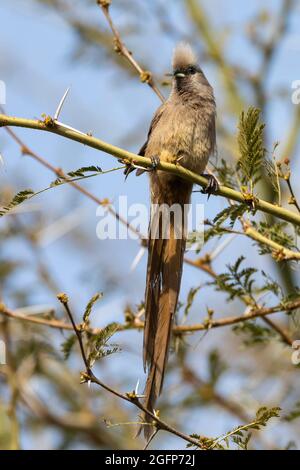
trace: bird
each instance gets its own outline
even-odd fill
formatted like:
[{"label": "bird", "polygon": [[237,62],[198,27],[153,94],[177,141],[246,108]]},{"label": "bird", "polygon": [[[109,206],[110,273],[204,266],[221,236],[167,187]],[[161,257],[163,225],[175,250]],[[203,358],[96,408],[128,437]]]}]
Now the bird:
[{"label": "bird", "polygon": [[[149,173],[150,177],[151,211],[149,227],[147,273],[145,295],[145,316],[143,350],[144,369],[148,372],[144,393],[144,407],[153,414],[156,401],[162,390],[168,355],[172,326],[177,306],[182,274],[183,261],[186,244],[186,208],[190,203],[193,184],[177,176],[158,169],[159,162],[179,164],[192,171],[208,178],[208,183],[203,192],[209,195],[217,191],[219,184],[213,175],[204,173],[210,156],[216,152],[216,105],[213,89],[198,63],[196,55],[189,44],[179,43],[175,48],[173,56],[172,88],[169,97],[157,110],[152,120],[146,141],[138,153],[152,160],[152,169]],[[144,413],[141,417],[141,425],[138,432],[144,431],[145,437],[148,441],[155,430],[152,417]],[[174,214],[170,210],[167,234],[164,225],[165,212],[159,210],[162,207],[177,208]],[[125,170],[126,177],[135,168],[129,164]],[[137,175],[141,174],[145,170],[137,169]]]}]

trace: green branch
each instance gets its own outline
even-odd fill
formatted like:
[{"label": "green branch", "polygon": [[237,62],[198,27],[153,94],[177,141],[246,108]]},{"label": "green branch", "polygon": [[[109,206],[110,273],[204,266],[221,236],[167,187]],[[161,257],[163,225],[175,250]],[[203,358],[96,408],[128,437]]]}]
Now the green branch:
[{"label": "green branch", "polygon": [[[44,121],[7,116],[0,113],[0,127],[9,126],[20,127],[37,130],[50,132],[83,144],[95,149],[102,151],[122,160],[147,168],[152,168],[152,163],[150,159],[137,155],[105,142],[88,134],[84,134],[57,124],[48,116]],[[278,206],[263,200],[255,199],[255,209],[270,214],[299,226],[300,226],[300,215]],[[186,169],[178,164],[174,164],[163,162],[158,163],[158,169],[173,174],[203,187],[207,187],[207,181],[205,177],[196,174]],[[242,193],[221,185],[216,194],[225,198],[242,203],[247,202]]]}]

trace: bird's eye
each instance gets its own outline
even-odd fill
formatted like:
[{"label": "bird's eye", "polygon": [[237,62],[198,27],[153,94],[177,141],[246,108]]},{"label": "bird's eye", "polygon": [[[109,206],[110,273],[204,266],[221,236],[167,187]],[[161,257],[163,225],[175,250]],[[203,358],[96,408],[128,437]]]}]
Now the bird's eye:
[{"label": "bird's eye", "polygon": [[194,74],[198,71],[197,70],[194,66],[190,66],[188,69],[188,73],[190,74]]}]

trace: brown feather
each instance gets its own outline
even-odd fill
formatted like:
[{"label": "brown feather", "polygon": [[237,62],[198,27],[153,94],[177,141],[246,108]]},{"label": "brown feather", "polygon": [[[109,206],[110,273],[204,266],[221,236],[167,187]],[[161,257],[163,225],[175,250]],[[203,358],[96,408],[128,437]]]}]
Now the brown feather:
[{"label": "brown feather", "polygon": [[[146,287],[144,346],[144,367],[149,366],[149,372],[144,393],[145,397],[144,406],[153,412],[156,400],[161,392],[163,384],[168,354],[172,324],[176,310],[182,274],[183,259],[186,242],[185,234],[180,238],[175,238],[176,233],[173,215],[170,219],[170,231],[169,238],[149,238],[149,244],[148,265]],[[182,209],[182,216],[181,225],[184,226],[185,219],[184,214],[184,206],[189,200],[192,186],[177,179],[177,191],[174,191],[174,184],[168,184],[169,193],[174,196],[176,201]],[[145,438],[149,439],[153,431],[151,425],[143,425]],[[143,423],[151,423],[151,419],[145,413],[142,417]],[[162,216],[161,212],[158,223],[161,231]],[[156,235],[155,229],[150,235]]]},{"label": "brown feather", "polygon": [[[188,45],[180,45],[175,50],[173,62],[174,76],[172,90],[168,100],[160,106],[152,120],[147,140],[140,152],[148,158],[159,157],[161,161],[179,164],[199,174],[203,174],[210,155],[215,151],[215,120],[216,110],[213,90],[199,66],[191,68],[196,62],[195,55]],[[149,370],[145,390],[144,406],[153,413],[156,401],[162,389],[168,354],[172,324],[176,311],[182,274],[183,259],[186,242],[186,224],[185,217],[178,221],[173,217],[170,224],[170,237],[164,237],[162,232],[159,237],[151,238],[150,232],[148,246],[148,260],[145,299],[144,364]],[[150,173],[151,199],[152,204],[172,206],[177,203],[181,208],[184,216],[184,204],[189,204],[192,187],[190,183],[160,170]],[[141,422],[149,424],[140,427],[139,432],[143,429],[148,440],[154,430],[147,414],[143,414]],[[163,215],[154,221],[161,230],[164,223]],[[178,225],[183,231],[181,238],[177,236]],[[150,226],[151,230],[154,218],[152,213]]]}]

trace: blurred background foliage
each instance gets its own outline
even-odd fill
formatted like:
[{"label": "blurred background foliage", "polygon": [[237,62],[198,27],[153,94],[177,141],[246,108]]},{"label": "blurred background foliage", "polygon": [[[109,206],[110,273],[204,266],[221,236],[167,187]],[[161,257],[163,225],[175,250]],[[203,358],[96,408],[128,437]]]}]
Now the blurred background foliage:
[{"label": "blurred background foliage", "polygon": [[[218,157],[211,167],[222,168],[222,159],[234,166],[240,156],[237,138],[237,124],[240,113],[251,105],[259,107],[265,124],[263,143],[270,155],[276,142],[275,157],[279,162],[287,158],[298,197],[300,107],[291,102],[292,82],[299,79],[300,23],[299,3],[292,0],[275,0],[246,2],[213,0],[113,0],[110,12],[124,42],[144,69],[151,71],[163,94],[168,95],[171,86],[165,74],[170,71],[170,58],[174,45],[181,40],[190,42],[197,52],[202,66],[215,89],[218,108]],[[71,84],[71,91],[62,113],[64,122],[132,151],[137,151],[145,139],[150,120],[159,103],[157,96],[143,83],[130,64],[115,52],[112,34],[100,9],[94,0],[12,0],[1,2],[0,78],[7,84],[7,114],[39,118],[42,113],[53,114],[65,89]],[[139,312],[144,293],[145,255],[135,269],[130,269],[140,247],[137,240],[97,240],[95,204],[66,184],[34,198],[0,220],[0,300],[17,315],[48,319],[66,317],[55,297],[58,292],[67,291],[77,320],[81,321],[85,306],[96,291],[104,294],[91,315],[92,326],[101,327],[115,321],[121,323]],[[222,435],[240,424],[251,422],[259,406],[282,407],[281,418],[272,420],[264,432],[254,432],[248,448],[299,448],[299,368],[291,363],[292,349],[272,324],[258,319],[237,326],[213,329],[175,338],[164,391],[159,406],[161,416],[184,432],[214,437]],[[0,449],[59,448],[140,448],[143,444],[134,438],[134,426],[126,423],[137,421],[137,410],[93,386],[79,385],[79,371],[83,368],[76,345],[66,361],[62,350],[71,333],[1,315],[0,337],[7,345],[7,365],[0,365]],[[223,238],[210,237],[199,254],[189,255],[192,260],[214,254],[207,270],[185,265],[178,322],[188,317],[188,324],[203,322],[214,311],[217,318],[243,314],[245,307],[242,293],[227,300],[229,292],[212,275],[228,272],[227,264],[234,265],[239,255],[246,255],[243,267],[253,266],[256,285],[270,278],[282,291],[269,288],[263,299],[265,305],[275,305],[278,300],[298,294],[298,268],[295,262],[279,262],[267,250],[261,254],[250,238],[240,235]],[[36,191],[47,187],[54,177],[48,170],[20,152],[20,147],[2,130],[0,136],[0,145],[3,162],[0,169],[2,207],[19,191],[29,187]],[[128,329],[112,336],[122,351],[99,360],[94,367],[103,381],[125,392],[133,390],[139,378],[142,383],[142,332]],[[108,156],[59,138],[18,129],[18,134],[27,145],[54,165],[68,171],[87,165],[99,165],[106,170],[116,163]],[[99,198],[117,202],[119,194],[127,194],[129,202],[148,203],[148,184],[146,176],[124,182],[120,171],[85,180],[81,184]],[[293,339],[299,338],[299,314],[296,310],[291,314],[276,313],[271,319]],[[205,203],[205,218],[212,220],[228,204],[220,198],[211,198],[207,204],[205,198],[196,192],[192,200]],[[151,444],[153,448],[185,448],[185,443],[166,433],[160,433]],[[256,191],[268,201],[278,202],[266,170]],[[264,223],[267,236],[275,222],[271,217],[261,217],[258,223]],[[283,181],[280,189],[283,205],[289,197],[289,188]]]}]

